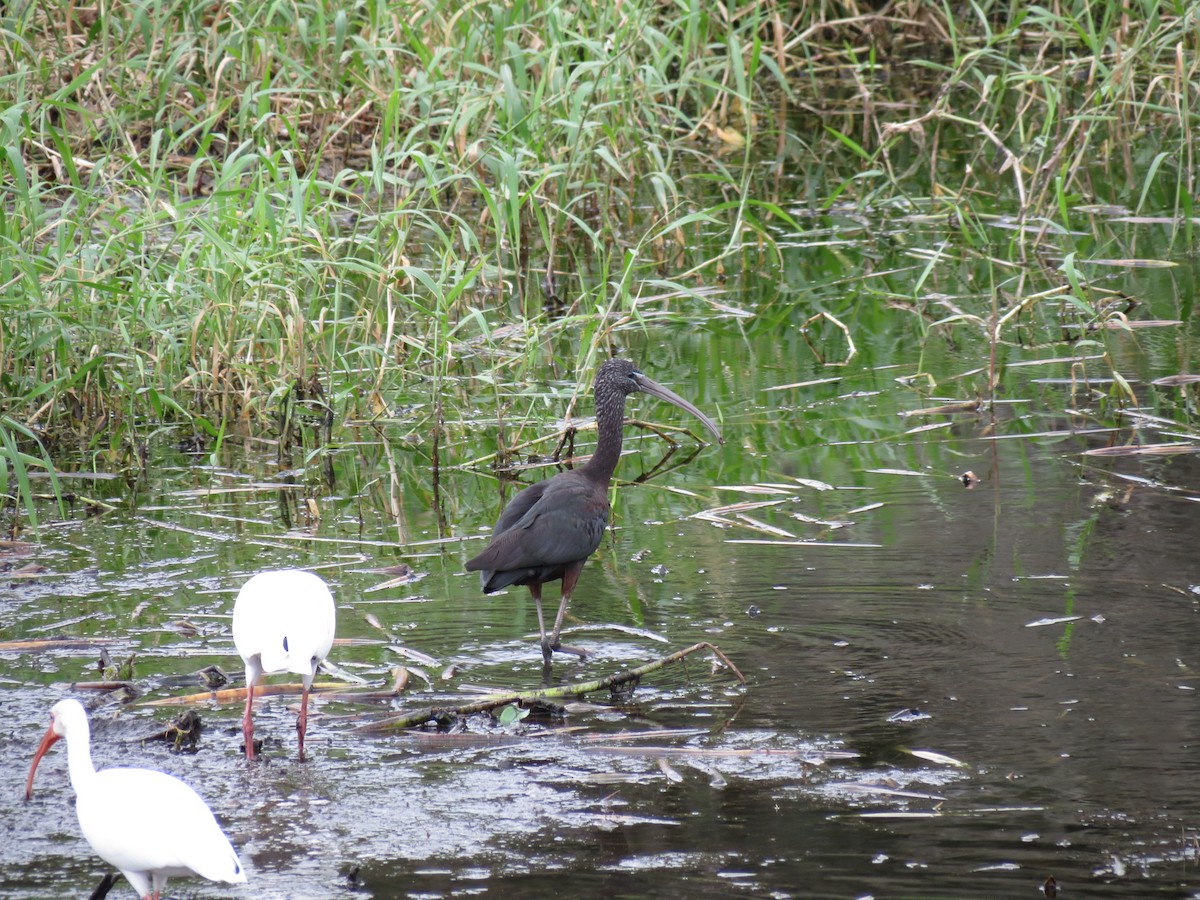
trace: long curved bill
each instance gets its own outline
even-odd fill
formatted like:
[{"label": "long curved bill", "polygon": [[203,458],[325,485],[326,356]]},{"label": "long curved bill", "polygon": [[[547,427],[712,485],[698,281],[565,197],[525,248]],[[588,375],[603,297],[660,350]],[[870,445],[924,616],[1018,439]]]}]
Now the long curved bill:
[{"label": "long curved bill", "polygon": [[644,375],[639,374],[639,381],[642,391],[667,402],[691,414],[700,420],[704,425],[716,438],[719,444],[724,444],[724,440],[716,423],[691,403],[673,392]]},{"label": "long curved bill", "polygon": [[25,794],[25,801],[31,800],[32,795],[33,783],[36,770],[40,761],[53,744],[59,740],[59,736],[53,730],[53,726],[47,730],[34,756],[28,775]]}]

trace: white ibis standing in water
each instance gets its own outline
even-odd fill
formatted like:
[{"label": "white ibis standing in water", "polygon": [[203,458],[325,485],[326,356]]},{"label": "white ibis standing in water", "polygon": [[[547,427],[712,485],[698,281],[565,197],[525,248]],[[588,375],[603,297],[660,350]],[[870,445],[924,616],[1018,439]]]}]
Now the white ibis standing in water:
[{"label": "white ibis standing in water", "polygon": [[298,721],[299,758],[303,763],[309,693],[318,666],[328,654],[334,638],[336,613],[334,601],[327,585],[318,575],[302,570],[291,569],[258,573],[243,586],[235,601],[232,624],[235,645],[246,666],[247,695],[243,724],[246,758],[254,759],[252,709],[255,686],[264,675],[288,672],[302,676],[303,688]]},{"label": "white ibis standing in water", "polygon": [[[502,512],[487,548],[466,563],[466,570],[479,570],[484,593],[491,593],[512,585],[527,585],[536,605],[544,662],[548,669],[553,651],[568,652],[585,658],[585,650],[561,644],[559,637],[566,609],[587,558],[598,548],[609,519],[608,489],[622,450],[625,397],[631,393],[644,392],[668,402],[696,416],[723,444],[717,424],[692,404],[644,375],[627,359],[610,359],[601,366],[594,387],[598,441],[594,454],[585,465],[531,485],[515,495]],[[541,604],[541,585],[561,578],[562,592],[558,613],[551,634],[546,633]]]},{"label": "white ibis standing in water", "polygon": [[35,754],[27,779],[26,800],[30,800],[36,768],[50,747],[61,738],[66,738],[70,781],[76,794],[76,810],[82,833],[97,854],[122,873],[144,900],[158,900],[168,877],[196,875],[214,881],[243,884],[247,879],[237,854],[202,798],[184,782],[164,772],[140,768],[113,768],[97,771],[91,759],[89,721],[80,702],[67,698],[51,707],[51,723]]}]

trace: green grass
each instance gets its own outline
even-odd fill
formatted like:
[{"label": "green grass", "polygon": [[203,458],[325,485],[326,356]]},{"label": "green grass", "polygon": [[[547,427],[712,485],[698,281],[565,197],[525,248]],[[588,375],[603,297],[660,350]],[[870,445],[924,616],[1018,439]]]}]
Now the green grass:
[{"label": "green grass", "polygon": [[[132,465],[164,429],[190,428],[211,442],[279,431],[306,418],[368,421],[398,402],[440,399],[449,378],[519,381],[539,366],[586,369],[614,343],[614,330],[651,323],[693,324],[712,312],[712,287],[757,271],[785,275],[791,262],[779,245],[810,227],[799,211],[914,209],[961,223],[953,251],[926,262],[910,284],[882,289],[920,309],[942,266],[981,262],[1000,279],[1041,251],[1071,254],[1079,204],[1117,204],[1178,219],[1177,246],[1190,246],[1195,188],[1191,138],[1198,78],[1194,8],[1150,3],[971,4],[962,10],[926,0],[897,3],[884,21],[853,4],[752,2],[723,8],[695,2],[344,3],[316,0],[260,5],[144,1],[92,6],[35,2],[7,5],[0,23],[0,361],[8,490],[32,514],[26,468],[83,450],[101,467]],[[779,304],[815,302],[810,295],[769,299],[758,311],[777,321],[853,313],[838,297],[790,312]],[[1065,284],[1082,314],[1103,317],[1086,277]],[[1000,214],[1047,225],[997,239],[987,224]],[[959,320],[1002,321],[992,291]],[[1054,286],[1055,277],[1036,272],[1020,289],[1028,295]],[[913,318],[923,341],[950,319]]]}]

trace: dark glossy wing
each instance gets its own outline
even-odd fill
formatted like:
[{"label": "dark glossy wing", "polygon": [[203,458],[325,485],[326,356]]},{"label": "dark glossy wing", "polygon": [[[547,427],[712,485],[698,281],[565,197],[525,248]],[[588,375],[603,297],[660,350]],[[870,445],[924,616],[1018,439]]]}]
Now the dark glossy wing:
[{"label": "dark glossy wing", "polygon": [[554,479],[550,477],[523,489],[513,497],[505,507],[495,525],[492,534],[493,540],[500,535],[511,528],[528,513],[531,508],[541,499],[547,488]]},{"label": "dark glossy wing", "polygon": [[[503,513],[488,547],[465,565],[468,570],[498,571],[553,567],[585,559],[599,546],[608,521],[609,507],[606,490],[576,473],[565,473],[532,486],[516,496]],[[526,495],[535,492],[531,502]]]}]

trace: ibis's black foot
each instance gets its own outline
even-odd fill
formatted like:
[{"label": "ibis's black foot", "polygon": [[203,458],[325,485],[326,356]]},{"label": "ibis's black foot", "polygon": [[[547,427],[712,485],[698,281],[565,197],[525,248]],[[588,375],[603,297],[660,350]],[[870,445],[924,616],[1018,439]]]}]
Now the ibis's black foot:
[{"label": "ibis's black foot", "polygon": [[581,648],[559,642],[552,644],[546,642],[541,645],[545,670],[549,670],[552,665],[552,656],[554,652],[573,654],[582,660],[588,658],[588,651]]},{"label": "ibis's black foot", "polygon": [[550,648],[556,652],[573,654],[580,659],[585,659],[589,656],[588,651],[581,648],[569,645],[559,643]]}]

